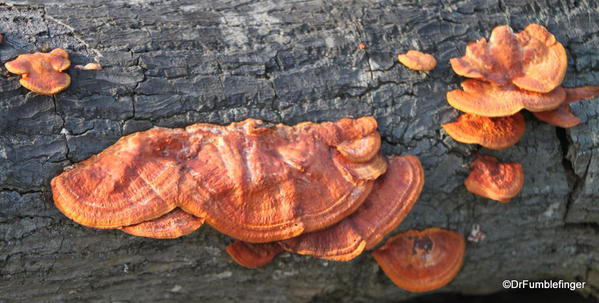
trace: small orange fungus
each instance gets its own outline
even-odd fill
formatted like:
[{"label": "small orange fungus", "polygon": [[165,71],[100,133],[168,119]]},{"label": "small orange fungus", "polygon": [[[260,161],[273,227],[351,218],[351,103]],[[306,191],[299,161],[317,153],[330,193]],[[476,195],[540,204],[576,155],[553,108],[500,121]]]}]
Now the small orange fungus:
[{"label": "small orange fungus", "polygon": [[523,170],[521,164],[517,163],[500,163],[495,157],[489,156],[479,155],[477,159],[471,164],[471,172],[464,183],[467,190],[475,194],[504,203],[508,202],[519,193],[523,186],[524,178]]},{"label": "small orange fungus", "polygon": [[407,53],[398,55],[399,62],[411,69],[419,71],[430,71],[436,67],[437,63],[436,59],[432,55],[414,50],[409,50]]},{"label": "small orange fungus", "polygon": [[284,250],[281,247],[278,243],[258,243],[254,244],[237,240],[226,247],[226,251],[232,258],[238,264],[248,268],[259,268],[271,263],[274,258]]},{"label": "small orange fungus", "polygon": [[525,121],[523,116],[519,113],[505,117],[485,117],[467,113],[459,116],[456,122],[447,123],[442,125],[447,134],[455,140],[459,142],[470,144],[477,144],[492,149],[503,149],[512,146],[518,142],[523,135],[525,130]]},{"label": "small orange fungus", "polygon": [[71,79],[69,75],[63,72],[70,66],[69,56],[66,50],[60,49],[55,49],[48,53],[37,52],[32,54],[26,54],[20,55],[15,59],[6,63],[5,66],[9,72],[21,75],[20,84],[24,87],[39,94],[48,95],[53,95],[65,89],[70,85]]},{"label": "small orange fungus", "polygon": [[465,251],[465,241],[462,235],[452,231],[439,228],[430,228],[422,231],[412,230],[400,233],[389,239],[385,245],[372,252],[373,257],[388,277],[399,287],[412,292],[421,292],[433,290],[440,288],[452,281],[462,267]]},{"label": "small orange fungus", "polygon": [[102,70],[102,66],[98,63],[88,63],[85,65],[75,65],[74,68],[82,70]]}]

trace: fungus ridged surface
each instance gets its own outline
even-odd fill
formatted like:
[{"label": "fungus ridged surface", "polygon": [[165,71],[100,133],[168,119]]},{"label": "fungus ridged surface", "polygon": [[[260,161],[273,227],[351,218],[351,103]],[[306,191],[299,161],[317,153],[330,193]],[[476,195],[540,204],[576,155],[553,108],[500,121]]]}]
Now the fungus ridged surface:
[{"label": "fungus ridged surface", "polygon": [[158,218],[133,225],[121,227],[121,230],[129,234],[136,236],[164,239],[176,238],[187,235],[200,228],[204,222],[204,218],[199,218],[189,214],[178,208],[175,208],[174,210]]},{"label": "fungus ridged surface", "polygon": [[305,234],[281,242],[281,246],[288,251],[306,255],[310,255],[319,258],[340,261],[348,261],[358,256],[366,249],[372,249],[389,232],[398,226],[409,212],[419,197],[424,184],[424,175],[422,167],[418,158],[410,155],[393,157],[389,162],[389,167],[386,173],[377,180],[372,191],[366,200],[357,211],[337,224],[326,229]]},{"label": "fungus ridged surface", "polygon": [[470,144],[477,144],[492,149],[503,149],[511,146],[517,143],[523,135],[525,131],[525,120],[521,113],[517,113],[511,116],[501,117],[486,117],[467,113],[459,116],[455,122],[445,124],[441,125],[450,137],[459,142]]},{"label": "fungus ridged surface", "polygon": [[452,231],[439,228],[430,228],[422,231],[412,230],[400,233],[387,241],[385,245],[372,252],[373,257],[389,278],[399,287],[412,292],[423,292],[440,288],[452,281],[461,268],[465,253],[465,241],[462,235]]},{"label": "fungus ridged surface", "polygon": [[283,251],[283,250],[279,244],[275,242],[271,243],[249,243],[237,240],[227,246],[226,251],[236,263],[248,268],[259,268],[271,263],[274,258]]},{"label": "fungus ridged surface", "polygon": [[521,32],[516,34],[507,26],[498,26],[494,28],[488,43],[485,38],[467,44],[465,57],[457,58],[452,58],[450,62],[453,69],[457,74],[465,77],[489,81],[499,85],[513,84],[522,89],[534,92],[545,93],[551,92],[560,85],[564,78],[567,65],[567,56],[564,48],[546,28],[537,24],[530,24]]},{"label": "fungus ridged surface", "polygon": [[414,50],[409,50],[407,53],[398,55],[398,59],[400,63],[411,69],[419,71],[428,71],[432,70],[436,67],[437,63],[436,59],[432,55]]},{"label": "fungus ridged surface", "polygon": [[[154,219],[166,214],[177,207],[190,214],[206,220],[212,227],[234,238],[249,242],[268,242],[286,239],[308,232],[328,227],[353,213],[363,202],[371,191],[374,180],[385,171],[378,169],[377,173],[368,172],[368,178],[361,178],[365,174],[350,173],[373,165],[369,159],[361,164],[346,159],[336,148],[340,145],[350,145],[355,141],[376,134],[377,122],[369,117],[316,124],[307,122],[293,126],[273,125],[252,118],[225,126],[209,124],[196,124],[183,129],[156,128],[124,137],[112,146],[53,179],[51,183],[55,204],[66,216],[83,225],[99,228],[118,228]],[[345,162],[353,164],[349,170]]]},{"label": "fungus ridged surface", "polygon": [[471,165],[471,172],[464,183],[467,190],[474,194],[504,203],[508,202],[519,193],[522,188],[524,180],[523,170],[521,164],[517,163],[501,163],[495,157],[489,156],[479,155],[475,161]]},{"label": "fungus ridged surface", "polygon": [[15,59],[4,64],[9,72],[21,75],[20,84],[24,87],[39,94],[48,95],[53,95],[65,89],[70,85],[71,79],[69,75],[63,72],[70,66],[69,54],[63,49],[55,49],[48,53],[37,52],[32,54],[26,54],[20,55]]},{"label": "fungus ridged surface", "polygon": [[523,90],[511,85],[498,85],[477,80],[467,80],[461,83],[463,90],[452,90],[447,93],[447,99],[449,104],[453,107],[461,111],[487,117],[500,117],[513,115],[523,109],[526,109],[532,112],[545,111],[556,109],[565,101],[566,93],[560,86],[548,93],[541,93]]}]

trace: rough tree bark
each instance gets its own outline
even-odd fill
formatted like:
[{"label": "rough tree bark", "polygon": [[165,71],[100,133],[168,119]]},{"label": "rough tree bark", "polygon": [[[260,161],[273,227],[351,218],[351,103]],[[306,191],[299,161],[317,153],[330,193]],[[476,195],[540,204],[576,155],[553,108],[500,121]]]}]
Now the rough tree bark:
[{"label": "rough tree bark", "polygon": [[[480,225],[488,238],[479,244],[469,244],[464,267],[455,281],[441,291],[482,294],[500,290],[502,279],[558,279],[587,281],[584,292],[596,294],[599,287],[599,207],[595,205],[599,192],[599,101],[575,103],[572,111],[583,119],[582,124],[568,131],[540,123],[527,114],[527,133],[518,145],[498,153],[457,143],[440,131],[440,125],[458,116],[444,98],[445,92],[458,86],[460,79],[449,69],[448,58],[462,55],[467,42],[488,36],[494,25],[509,24],[518,31],[529,23],[543,23],[566,46],[570,61],[565,86],[599,84],[599,5],[595,0],[562,0],[522,1],[518,0],[322,1],[260,1],[246,0],[176,1],[160,0],[138,1],[87,0],[63,1],[24,0],[0,5],[0,30],[7,40],[0,46],[0,59],[3,63],[21,53],[60,46],[70,51],[74,65],[98,60],[105,67],[103,71],[70,70],[73,86],[54,97],[40,96],[22,89],[13,75],[0,78],[0,301],[117,301],[121,302],[190,300],[206,302],[304,302],[334,299],[345,301],[397,301],[414,296],[393,286],[368,254],[348,263],[327,262],[297,255],[284,255],[260,271],[244,269],[231,262],[223,248],[232,240],[207,227],[179,240],[157,240],[134,237],[118,231],[87,229],[65,218],[53,205],[48,182],[65,167],[99,152],[124,135],[156,126],[179,127],[198,122],[227,123],[250,117],[290,124],[306,120],[323,121],[349,116],[373,115],[378,119],[386,154],[415,154],[422,159],[428,181],[420,200],[399,230],[440,226],[468,234],[474,223]],[[525,189],[506,206],[468,193],[462,185],[474,152],[496,155],[503,160],[521,161],[526,174]],[[409,70],[397,63],[395,54],[414,48],[434,54],[441,64],[428,74]],[[368,48],[358,49],[360,41]]]}]

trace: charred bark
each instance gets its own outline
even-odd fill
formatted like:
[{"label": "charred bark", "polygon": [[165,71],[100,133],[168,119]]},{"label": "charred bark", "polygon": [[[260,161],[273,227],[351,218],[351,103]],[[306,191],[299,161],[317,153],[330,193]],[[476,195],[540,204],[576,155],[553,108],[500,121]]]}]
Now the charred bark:
[{"label": "charred bark", "polygon": [[[421,199],[398,230],[439,226],[468,234],[474,224],[479,224],[488,237],[478,244],[469,244],[465,264],[456,280],[440,291],[481,294],[500,290],[503,279],[557,279],[587,281],[584,293],[599,293],[599,207],[594,205],[599,195],[599,106],[596,100],[572,104],[572,110],[584,123],[567,131],[538,122],[528,114],[526,135],[515,147],[496,152],[453,142],[439,127],[459,114],[446,103],[445,92],[458,86],[460,79],[449,69],[448,58],[462,55],[467,42],[488,36],[495,25],[508,24],[518,31],[531,22],[543,24],[566,46],[570,60],[565,86],[599,84],[599,4],[592,0],[547,0],[530,2],[515,0],[372,1],[165,1],[46,1],[24,0],[0,5],[0,30],[6,38],[0,49],[2,63],[21,53],[59,47],[69,50],[74,65],[97,61],[105,68],[100,71],[68,70],[74,81],[69,89],[52,97],[36,95],[19,86],[16,76],[5,75],[0,83],[0,301],[118,301],[289,302],[305,302],[322,300],[394,302],[415,296],[393,286],[368,253],[348,263],[329,262],[296,255],[284,255],[264,269],[248,270],[233,264],[223,249],[231,240],[207,227],[179,240],[157,240],[134,237],[115,230],[92,230],[67,220],[53,205],[48,181],[65,167],[99,152],[124,135],[156,126],[179,127],[198,122],[228,123],[250,117],[288,124],[371,115],[378,119],[386,154],[413,154],[419,156],[425,168],[427,181]],[[469,194],[462,185],[474,152],[494,155],[502,160],[522,162],[526,176],[525,187],[519,196],[505,205]],[[396,54],[414,48],[436,55],[439,66],[429,73],[410,71],[396,62]]]}]

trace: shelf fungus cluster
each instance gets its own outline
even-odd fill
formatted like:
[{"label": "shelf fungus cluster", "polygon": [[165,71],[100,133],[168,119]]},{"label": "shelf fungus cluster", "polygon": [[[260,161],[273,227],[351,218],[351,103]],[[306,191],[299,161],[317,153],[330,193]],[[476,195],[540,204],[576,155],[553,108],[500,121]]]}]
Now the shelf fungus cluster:
[{"label": "shelf fungus cluster", "polygon": [[[375,119],[369,117],[321,123],[301,123],[294,126],[275,125],[252,119],[224,126],[209,124],[195,124],[182,129],[155,128],[127,136],[100,153],[72,167],[53,179],[51,183],[55,205],[65,215],[76,222],[89,227],[121,230],[132,235],[156,238],[176,238],[193,232],[205,223],[236,240],[225,249],[235,262],[250,269],[268,265],[280,253],[286,251],[328,260],[345,261],[354,259],[364,251],[373,249],[390,232],[400,224],[418,200],[424,184],[424,173],[418,157],[409,155],[386,158],[380,154],[381,140]],[[422,260],[430,259],[436,271],[446,269],[429,288],[440,287],[449,282],[458,271],[461,261],[446,259],[459,252],[452,235],[435,235],[424,234],[416,246]],[[394,244],[386,244],[376,255],[401,256],[403,248],[393,248]],[[387,268],[396,260],[383,261],[381,265],[394,281],[397,274]]]},{"label": "shelf fungus cluster", "polygon": [[55,204],[66,216],[83,225],[98,228],[118,228],[137,235],[153,237],[155,231],[161,236],[179,236],[197,229],[203,221],[223,233],[240,240],[256,243],[282,240],[327,227],[354,213],[369,195],[378,177],[386,171],[387,163],[379,156],[380,142],[376,121],[369,117],[355,119],[343,119],[333,123],[302,123],[294,126],[274,125],[251,119],[225,126],[197,124],[181,129],[156,128],[124,137],[107,149],[57,176],[51,182]]},{"label": "shelf fungus cluster", "polygon": [[[515,33],[507,26],[499,26],[494,29],[488,42],[485,38],[468,43],[464,57],[450,59],[450,64],[455,73],[469,79],[462,82],[461,88],[447,92],[448,104],[465,113],[458,117],[456,121],[442,125],[447,134],[456,141],[469,144],[477,144],[490,149],[503,149],[515,145],[525,133],[525,121],[520,111],[526,109],[540,120],[559,127],[574,127],[580,123],[580,119],[571,113],[569,104],[584,99],[595,98],[599,93],[599,86],[588,86],[576,88],[565,88],[561,86],[566,73],[567,58],[565,49],[545,27],[537,24],[530,24],[521,33]],[[521,188],[521,184],[494,184],[499,187],[485,189],[486,184],[466,180],[466,188],[476,194],[487,192],[486,197],[504,202],[509,201],[517,192],[508,197],[492,192],[509,187],[512,189]],[[521,180],[512,176],[493,175],[493,180],[504,182]],[[481,168],[481,157],[472,166],[474,170],[468,180],[478,180],[476,168]],[[501,169],[493,174],[512,171]],[[521,167],[517,168],[521,175]]]},{"label": "shelf fungus cluster", "polygon": [[[384,236],[398,226],[409,212],[419,196],[424,184],[424,178],[423,171],[418,158],[408,155],[403,157],[397,156],[390,159],[387,172],[375,181],[372,191],[363,203],[354,213],[335,224],[322,230],[307,233],[288,239],[276,242],[277,249],[271,247],[272,243],[262,244],[264,247],[249,246],[238,241],[231,244],[227,250],[232,257],[242,265],[249,267],[254,264],[260,264],[265,255],[275,255],[284,250],[304,255],[309,255],[317,258],[338,261],[349,261],[360,255],[363,251],[372,249],[382,240]],[[250,262],[240,262],[238,261],[251,259],[255,259]],[[264,253],[256,253],[257,250]]]}]

